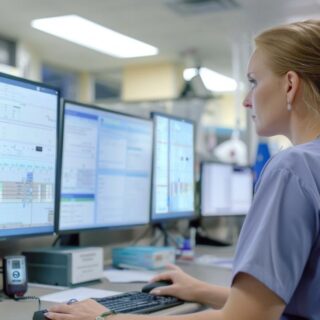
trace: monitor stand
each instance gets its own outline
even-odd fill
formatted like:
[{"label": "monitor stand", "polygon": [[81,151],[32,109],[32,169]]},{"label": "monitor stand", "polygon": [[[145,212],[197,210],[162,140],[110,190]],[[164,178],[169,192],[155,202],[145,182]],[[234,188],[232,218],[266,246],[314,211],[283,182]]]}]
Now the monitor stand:
[{"label": "monitor stand", "polygon": [[[178,247],[178,243],[177,242],[174,238],[168,231],[164,223],[158,223],[154,225],[153,226],[153,238],[151,241],[151,245],[155,245],[162,239],[163,246],[169,247],[167,246],[173,245],[174,247]],[[156,236],[157,230],[159,234],[157,235]]]},{"label": "monitor stand", "polygon": [[190,223],[190,228],[192,227],[196,229],[195,239],[196,245],[205,245],[223,247],[232,245],[232,243],[222,240],[213,238],[209,236],[207,232],[201,225],[201,221],[202,220],[199,219],[192,221]]},{"label": "monitor stand", "polygon": [[66,246],[79,247],[80,245],[80,237],[79,233],[75,233],[73,234],[61,234],[57,237],[52,245],[53,247],[57,245],[58,241],[59,242],[59,246],[63,247]]}]

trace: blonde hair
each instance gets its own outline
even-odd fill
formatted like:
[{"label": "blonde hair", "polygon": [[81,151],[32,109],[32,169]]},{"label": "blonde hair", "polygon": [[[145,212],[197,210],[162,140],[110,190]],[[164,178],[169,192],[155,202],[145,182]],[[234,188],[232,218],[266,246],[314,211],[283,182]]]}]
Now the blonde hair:
[{"label": "blonde hair", "polygon": [[289,71],[295,71],[301,77],[303,84],[303,98],[308,108],[320,114],[320,20],[306,20],[308,21],[298,22],[276,27],[265,31],[255,38],[256,47],[262,49],[267,57],[271,70],[278,75],[284,75]]}]

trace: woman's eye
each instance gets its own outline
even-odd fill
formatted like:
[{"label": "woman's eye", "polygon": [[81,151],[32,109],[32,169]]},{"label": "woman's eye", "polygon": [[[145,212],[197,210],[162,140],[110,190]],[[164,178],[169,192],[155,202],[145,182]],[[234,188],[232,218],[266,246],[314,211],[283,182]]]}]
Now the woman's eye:
[{"label": "woman's eye", "polygon": [[255,79],[249,79],[250,87],[253,88],[256,86],[257,82]]}]

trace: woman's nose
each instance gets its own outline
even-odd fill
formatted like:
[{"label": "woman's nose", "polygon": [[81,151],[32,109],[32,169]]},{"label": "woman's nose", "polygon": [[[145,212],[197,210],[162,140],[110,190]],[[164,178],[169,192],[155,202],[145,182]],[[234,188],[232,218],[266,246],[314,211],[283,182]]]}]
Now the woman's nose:
[{"label": "woman's nose", "polygon": [[250,96],[248,93],[242,103],[245,108],[250,108],[252,107],[251,98],[250,100]]}]

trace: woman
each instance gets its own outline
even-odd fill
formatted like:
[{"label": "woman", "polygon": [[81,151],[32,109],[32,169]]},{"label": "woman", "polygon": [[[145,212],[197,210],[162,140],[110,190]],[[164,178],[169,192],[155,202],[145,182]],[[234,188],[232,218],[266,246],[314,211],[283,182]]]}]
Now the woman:
[{"label": "woman", "polygon": [[255,39],[256,47],[248,67],[248,77],[251,88],[244,101],[244,106],[250,110],[258,135],[269,136],[281,134],[289,138],[294,146],[281,152],[267,164],[256,187],[253,204],[244,224],[238,243],[234,264],[232,285],[230,289],[207,284],[189,276],[176,267],[158,276],[154,280],[172,280],[172,285],[155,289],[153,293],[161,295],[172,295],[188,301],[194,301],[209,305],[216,309],[182,316],[165,316],[112,314],[104,316],[105,308],[91,300],[69,305],[60,305],[52,307],[47,314],[48,319],[59,320],[75,319],[80,320],[93,320],[102,313],[103,318],[118,320],[141,320],[145,319],[164,320],[196,320],[235,319],[239,320],[312,319],[320,319],[320,305],[318,301],[320,297],[320,197],[320,21],[309,20],[304,22],[290,24],[265,31]]}]

